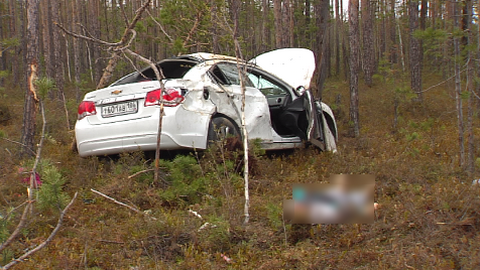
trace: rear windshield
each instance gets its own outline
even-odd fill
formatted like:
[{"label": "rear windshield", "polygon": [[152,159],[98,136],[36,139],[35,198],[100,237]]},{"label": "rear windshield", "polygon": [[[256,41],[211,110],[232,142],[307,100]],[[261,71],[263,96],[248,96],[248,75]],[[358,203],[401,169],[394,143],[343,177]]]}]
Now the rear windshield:
[{"label": "rear windshield", "polygon": [[[156,66],[161,68],[166,79],[178,79],[183,77],[191,68],[197,64],[195,61],[193,61],[182,59],[171,59],[160,62]],[[157,80],[156,76],[152,68],[146,68],[138,72],[134,72],[128,75],[113,83],[111,86],[115,86],[133,83],[152,80]]]}]

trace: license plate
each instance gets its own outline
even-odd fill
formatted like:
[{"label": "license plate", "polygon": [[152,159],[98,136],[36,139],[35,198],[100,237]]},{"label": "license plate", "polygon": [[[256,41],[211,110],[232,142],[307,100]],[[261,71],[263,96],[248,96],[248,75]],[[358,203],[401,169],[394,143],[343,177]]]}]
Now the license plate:
[{"label": "license plate", "polygon": [[112,104],[107,105],[103,106],[101,110],[102,114],[102,117],[106,118],[107,117],[112,117],[121,115],[132,114],[137,112],[138,110],[138,102],[136,99],[135,101],[131,101]]}]

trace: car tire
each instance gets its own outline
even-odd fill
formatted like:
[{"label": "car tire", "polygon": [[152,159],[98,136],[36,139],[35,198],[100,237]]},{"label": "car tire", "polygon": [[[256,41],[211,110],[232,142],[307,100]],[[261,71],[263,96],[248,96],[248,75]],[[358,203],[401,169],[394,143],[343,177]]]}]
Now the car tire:
[{"label": "car tire", "polygon": [[208,132],[207,141],[207,146],[210,146],[215,143],[218,142],[235,143],[233,144],[241,143],[241,137],[239,129],[232,121],[227,118],[220,116],[211,119]]}]

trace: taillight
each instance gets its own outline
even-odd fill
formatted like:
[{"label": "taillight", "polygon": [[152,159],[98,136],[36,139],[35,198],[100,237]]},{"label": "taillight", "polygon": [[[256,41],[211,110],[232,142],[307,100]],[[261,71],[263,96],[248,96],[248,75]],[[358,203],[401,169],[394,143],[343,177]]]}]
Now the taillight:
[{"label": "taillight", "polygon": [[145,99],[144,106],[149,106],[160,105],[160,94],[162,93],[163,95],[163,100],[164,106],[173,107],[174,107],[180,104],[184,99],[184,98],[179,91],[180,90],[172,89],[167,89],[163,91],[163,94],[161,90],[162,89],[159,89],[148,92]]},{"label": "taillight", "polygon": [[78,109],[78,120],[80,120],[86,117],[87,116],[94,115],[98,112],[96,112],[95,103],[91,101],[82,101],[79,106]]}]

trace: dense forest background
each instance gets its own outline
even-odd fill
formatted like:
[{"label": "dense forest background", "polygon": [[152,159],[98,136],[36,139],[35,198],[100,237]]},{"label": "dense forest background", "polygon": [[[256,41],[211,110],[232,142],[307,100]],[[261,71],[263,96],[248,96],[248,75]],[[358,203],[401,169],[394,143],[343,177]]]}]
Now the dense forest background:
[{"label": "dense forest background", "polygon": [[[462,45],[466,45],[469,32],[473,41],[470,47],[474,48],[477,42],[477,24],[468,32],[471,22],[476,22],[476,17],[472,17],[473,1],[405,1],[391,0],[371,1],[350,1],[355,9],[359,9],[360,26],[355,33],[359,35],[362,67],[367,81],[373,73],[378,73],[379,65],[399,65],[402,70],[409,69],[408,61],[412,58],[428,59],[422,64],[446,72],[453,53],[452,39],[459,35]],[[76,39],[60,30],[55,22],[74,32],[112,42],[120,40],[126,25],[126,20],[131,20],[142,4],[141,0],[88,0],[57,1],[47,0],[39,2],[39,30],[41,69],[45,75],[56,79],[61,92],[65,83],[74,83],[77,91],[87,91],[85,84],[98,82],[110,54],[105,48],[93,42]],[[346,79],[348,70],[348,58],[350,54],[348,8],[342,1],[306,0],[248,0],[241,1],[239,17],[239,35],[244,58],[248,59],[262,52],[283,47],[304,47],[312,49],[319,56],[324,56],[326,76],[340,76]],[[135,51],[154,60],[190,52],[205,51],[230,55],[234,55],[233,41],[231,37],[232,17],[231,1],[167,0],[155,0],[135,28],[138,34],[132,45]],[[0,68],[4,75],[13,76],[15,82],[24,82],[26,50],[26,1],[7,0],[0,3],[0,25],[1,55]],[[116,72],[121,75],[131,70],[130,64],[126,61]],[[324,31],[323,23],[327,24],[326,35],[318,31]],[[421,46],[415,45],[416,40],[422,41]],[[325,43],[325,52],[320,51]]]}]

